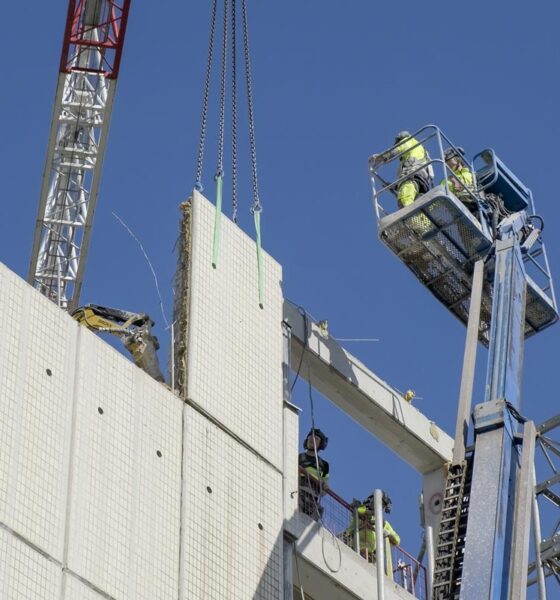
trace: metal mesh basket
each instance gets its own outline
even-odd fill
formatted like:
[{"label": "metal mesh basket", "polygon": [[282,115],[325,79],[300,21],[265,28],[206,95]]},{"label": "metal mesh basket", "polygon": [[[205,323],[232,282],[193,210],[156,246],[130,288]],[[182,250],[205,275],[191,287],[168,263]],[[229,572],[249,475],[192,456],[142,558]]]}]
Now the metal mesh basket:
[{"label": "metal mesh basket", "polygon": [[[379,220],[379,237],[432,293],[449,310],[463,323],[467,324],[474,262],[486,256],[492,247],[492,239],[483,232],[481,226],[460,201],[451,194],[446,195],[444,189],[440,187],[432,190],[410,205]],[[554,323],[558,318],[552,299],[545,294],[531,278],[527,276],[527,292],[525,334],[528,337]],[[484,345],[488,345],[492,303],[493,262],[489,261],[486,270],[486,278],[483,293],[479,339]]]}]

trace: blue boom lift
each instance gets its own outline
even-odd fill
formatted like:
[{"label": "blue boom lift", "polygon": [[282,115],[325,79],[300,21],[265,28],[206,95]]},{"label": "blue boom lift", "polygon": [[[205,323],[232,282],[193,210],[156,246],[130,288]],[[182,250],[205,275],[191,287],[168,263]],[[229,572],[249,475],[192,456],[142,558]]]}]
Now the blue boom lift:
[{"label": "blue boom lift", "polygon": [[[428,125],[375,157],[370,166],[379,237],[441,303],[467,326],[467,331],[453,461],[449,468],[442,507],[440,530],[436,543],[433,600],[501,600],[526,597],[513,573],[520,567],[514,545],[528,544],[528,532],[520,542],[514,535],[516,529],[516,489],[521,460],[519,447],[520,395],[524,340],[558,321],[558,313],[546,251],[542,239],[543,221],[536,213],[531,191],[509,170],[491,148],[478,153],[469,166],[461,152],[436,126]],[[475,445],[466,447],[478,341],[489,348],[485,399],[473,411]],[[394,205],[400,187],[408,181],[416,181],[419,194],[413,202],[395,211],[386,210],[384,204]],[[463,185],[444,157],[455,154],[474,177],[472,186]],[[426,151],[425,158],[406,169],[401,168],[407,151],[421,145]]]}]

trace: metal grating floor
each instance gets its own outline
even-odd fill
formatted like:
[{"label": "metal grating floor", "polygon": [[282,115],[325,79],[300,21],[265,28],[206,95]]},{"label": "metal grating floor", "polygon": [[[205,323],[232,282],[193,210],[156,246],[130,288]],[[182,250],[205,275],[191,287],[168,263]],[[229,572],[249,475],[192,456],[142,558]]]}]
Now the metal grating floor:
[{"label": "metal grating floor", "polygon": [[[483,232],[478,222],[454,195],[446,195],[442,188],[438,186],[410,205],[381,219],[379,223],[379,237],[432,293],[435,297],[463,323],[467,324],[474,262],[488,253],[492,245],[492,239]],[[528,276],[526,310],[525,337],[530,336],[553,324],[559,318],[552,301]],[[488,345],[492,303],[493,260],[487,264],[482,303],[479,339],[483,344]]]}]

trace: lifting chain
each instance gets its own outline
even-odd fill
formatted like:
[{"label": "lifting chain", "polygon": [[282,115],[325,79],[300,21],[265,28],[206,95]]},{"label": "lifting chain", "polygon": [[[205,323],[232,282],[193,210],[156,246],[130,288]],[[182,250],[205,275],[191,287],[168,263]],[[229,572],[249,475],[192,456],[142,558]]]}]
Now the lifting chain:
[{"label": "lifting chain", "polygon": [[253,190],[253,199],[252,212],[259,212],[263,209],[260,203],[258,187],[257,166],[256,145],[254,119],[253,99],[250,60],[250,56],[248,32],[247,13],[246,0],[242,0],[243,33],[245,64],[247,90],[249,129]]},{"label": "lifting chain", "polygon": [[[262,207],[259,196],[253,98],[247,13],[247,0],[242,0],[243,39],[247,95],[249,135],[251,162],[253,200],[251,208],[255,226],[258,279],[258,287],[259,307],[264,308],[264,272],[261,233],[261,219]],[[216,208],[212,257],[212,265],[216,269],[220,248],[223,181],[224,169],[223,160],[225,125],[226,78],[227,73],[229,0],[224,0],[223,25],[221,78],[219,112],[218,151],[217,166],[215,175],[216,187]],[[237,161],[238,156],[237,139],[237,83],[236,60],[236,0],[231,0],[231,43],[232,77],[231,81],[232,95],[232,220],[237,223],[237,206],[238,184]],[[208,55],[202,112],[195,187],[199,191],[203,191],[202,176],[208,109],[218,0],[213,0],[211,18]]]},{"label": "lifting chain", "polygon": [[217,179],[223,176],[223,158],[224,136],[225,112],[226,81],[227,59],[227,45],[228,23],[228,0],[224,0],[223,27],[221,76],[220,99],[219,133],[218,140],[218,162],[215,177]]},{"label": "lifting chain", "polygon": [[231,5],[231,57],[232,63],[231,67],[232,71],[231,85],[232,103],[232,123],[231,142],[232,146],[231,150],[232,162],[232,221],[237,224],[238,199],[237,201],[238,187],[237,158],[237,81],[236,58],[237,54],[236,35],[236,0],[232,0]]},{"label": "lifting chain", "polygon": [[205,138],[206,134],[208,106],[211,72],[213,57],[213,50],[215,31],[217,4],[217,0],[214,0],[212,10],[207,64],[205,85],[203,103],[199,144],[196,175],[195,188],[199,191],[203,191],[202,178],[202,174]]}]

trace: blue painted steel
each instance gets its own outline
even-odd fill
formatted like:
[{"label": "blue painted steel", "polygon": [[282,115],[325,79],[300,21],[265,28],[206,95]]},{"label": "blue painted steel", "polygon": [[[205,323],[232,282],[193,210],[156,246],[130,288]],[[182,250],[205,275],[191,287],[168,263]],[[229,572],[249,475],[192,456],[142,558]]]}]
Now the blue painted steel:
[{"label": "blue painted steel", "polygon": [[492,193],[501,195],[507,209],[514,212],[525,210],[532,205],[532,195],[530,189],[525,186],[506,166],[497,156],[493,149],[486,149],[475,155],[473,161],[476,171],[476,175],[478,183],[484,190]]},{"label": "blue painted steel", "polygon": [[496,399],[505,399],[517,408],[519,407],[523,358],[523,350],[526,286],[526,275],[519,245],[514,237],[496,243],[496,261],[493,291],[493,299],[485,399],[486,402]]},{"label": "blue painted steel", "polygon": [[519,408],[522,369],[526,294],[526,275],[517,237],[513,236],[496,242],[496,260],[493,289],[493,298],[485,402],[475,407],[475,422],[476,442],[470,508],[465,547],[461,600],[506,600],[508,596],[513,514],[517,465],[517,457],[514,441],[517,426],[507,407],[507,402]]}]

